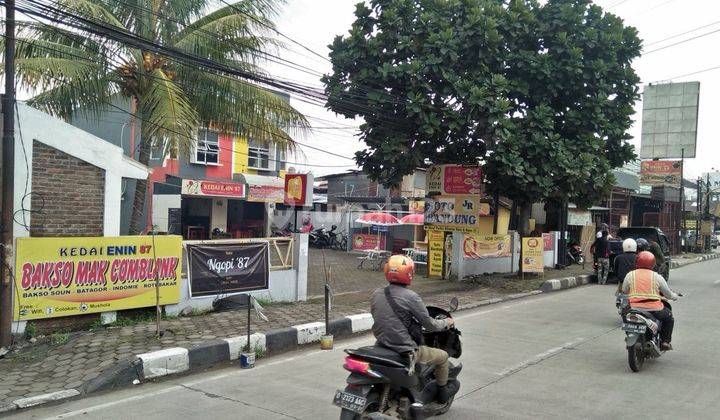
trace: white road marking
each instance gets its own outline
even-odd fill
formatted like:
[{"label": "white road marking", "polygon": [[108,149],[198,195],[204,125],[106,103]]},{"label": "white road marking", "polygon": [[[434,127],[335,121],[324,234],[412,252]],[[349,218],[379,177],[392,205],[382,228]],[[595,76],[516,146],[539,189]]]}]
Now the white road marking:
[{"label": "white road marking", "polygon": [[565,350],[573,348],[584,341],[584,338],[579,338],[573,341],[568,342],[560,346],[549,349],[544,352],[540,353],[529,359],[520,363],[507,368],[496,374],[502,377],[508,376],[533,365],[537,364],[558,354]]},{"label": "white road marking", "polygon": [[713,284],[720,284],[720,279],[719,279],[715,281],[714,280]]}]

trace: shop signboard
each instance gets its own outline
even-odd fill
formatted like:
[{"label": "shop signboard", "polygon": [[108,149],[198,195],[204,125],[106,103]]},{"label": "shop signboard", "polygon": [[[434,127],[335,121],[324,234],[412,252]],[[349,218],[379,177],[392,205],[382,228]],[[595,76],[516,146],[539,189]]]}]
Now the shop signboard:
[{"label": "shop signboard", "polygon": [[480,166],[474,165],[435,165],[430,167],[426,173],[426,191],[429,196],[438,195],[478,195],[482,193],[482,171]]},{"label": "shop signboard", "polygon": [[543,242],[541,238],[533,237],[522,238],[522,251],[521,255],[522,265],[522,271],[530,273],[543,273],[544,269],[543,254]]},{"label": "shop signboard", "polygon": [[285,192],[284,187],[271,185],[249,185],[247,201],[252,202],[279,203],[283,203]]},{"label": "shop signboard", "polygon": [[490,214],[490,203],[482,202],[480,196],[434,196],[425,200],[425,224],[432,226],[439,226],[448,231],[459,231],[463,232],[477,230],[480,226],[480,217],[487,216]]},{"label": "shop signboard", "polygon": [[700,230],[700,234],[704,236],[711,235],[712,235],[713,231],[713,224],[712,220],[703,220],[701,221]]},{"label": "shop signboard", "polygon": [[410,213],[424,213],[425,204],[424,200],[412,200],[410,201],[409,202],[409,209]]},{"label": "shop signboard", "polygon": [[428,231],[428,246],[429,250],[428,257],[428,276],[442,276],[443,272],[444,252],[444,245],[445,231]]},{"label": "shop signboard", "polygon": [[657,187],[663,186],[679,188],[682,174],[682,165],[681,161],[664,160],[664,161],[656,160],[658,161],[641,161],[640,184]]},{"label": "shop signboard", "polygon": [[570,209],[567,214],[568,220],[568,225],[575,226],[586,226],[592,223],[591,215],[590,211],[586,211],[580,210]]},{"label": "shop signboard", "polygon": [[313,198],[313,188],[314,178],[312,174],[295,174],[285,173],[284,196],[284,200],[285,204],[295,206],[311,206]]},{"label": "shop signboard", "polygon": [[156,304],[156,288],[159,284],[159,303],[163,305],[179,303],[180,294],[182,240],[181,236],[157,236],[26,238],[18,238],[16,243],[15,280],[16,294],[14,312],[16,320],[29,320],[112,311],[152,306]]},{"label": "shop signboard", "polygon": [[511,242],[510,235],[466,235],[464,239],[463,249],[464,259],[479,259],[500,258],[509,257],[511,252]]},{"label": "shop signboard", "polygon": [[684,228],[689,230],[693,230],[697,229],[697,220],[691,219],[688,219],[684,220]]},{"label": "shop signboard", "polygon": [[219,181],[184,179],[182,182],[182,188],[181,193],[184,195],[200,196],[221,197],[241,199],[246,197],[246,188],[245,183]]},{"label": "shop signboard", "polygon": [[385,249],[385,235],[378,236],[377,234],[371,234],[357,233],[353,234],[352,241],[352,249],[360,251],[378,249]]},{"label": "shop signboard", "polygon": [[215,295],[267,289],[269,278],[269,242],[249,242],[247,243],[223,244],[187,245],[190,274],[190,289],[192,297]]}]

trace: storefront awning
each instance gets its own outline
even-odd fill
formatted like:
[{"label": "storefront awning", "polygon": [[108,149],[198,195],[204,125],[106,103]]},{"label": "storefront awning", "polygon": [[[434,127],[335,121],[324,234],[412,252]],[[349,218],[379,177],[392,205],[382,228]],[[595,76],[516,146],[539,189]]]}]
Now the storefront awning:
[{"label": "storefront awning", "polygon": [[240,182],[244,182],[248,187],[247,201],[254,202],[281,203],[284,201],[284,179],[279,177],[259,175],[249,174],[240,174],[237,177]]}]

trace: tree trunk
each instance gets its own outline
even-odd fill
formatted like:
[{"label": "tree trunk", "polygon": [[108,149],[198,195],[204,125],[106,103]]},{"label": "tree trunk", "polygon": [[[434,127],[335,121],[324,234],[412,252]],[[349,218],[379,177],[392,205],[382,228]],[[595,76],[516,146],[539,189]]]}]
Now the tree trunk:
[{"label": "tree trunk", "polygon": [[[138,235],[142,233],[141,224],[145,215],[144,213],[148,182],[147,179],[139,179],[136,183],[133,205],[133,209],[129,226],[129,235]],[[138,160],[143,165],[148,166],[149,164],[151,140],[144,132],[141,128],[141,135]]]},{"label": "tree trunk", "polygon": [[532,203],[518,203],[519,213],[517,231],[521,236],[528,236],[530,232],[529,231],[529,220],[532,214]]}]

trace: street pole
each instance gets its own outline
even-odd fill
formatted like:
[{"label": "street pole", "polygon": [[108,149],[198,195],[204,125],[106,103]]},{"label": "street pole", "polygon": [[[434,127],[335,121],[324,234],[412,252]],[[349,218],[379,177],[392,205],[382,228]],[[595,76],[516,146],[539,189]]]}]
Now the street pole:
[{"label": "street pole", "polygon": [[679,229],[680,247],[680,252],[683,253],[684,251],[684,243],[686,239],[685,228],[684,224],[685,218],[684,188],[683,184],[684,178],[684,147],[681,150],[681,166],[680,189],[680,209],[678,231]]},{"label": "street pole", "polygon": [[701,221],[702,199],[702,179],[700,176],[697,180],[696,207],[696,216],[695,237],[693,247],[693,253],[697,250],[699,239],[699,229]]},{"label": "street pole", "polygon": [[10,347],[12,340],[12,321],[13,307],[11,274],[8,269],[11,265],[13,254],[13,246],[14,178],[14,133],[15,117],[14,113],[15,99],[15,62],[15,0],[5,0],[5,6],[6,16],[4,64],[5,80],[5,94],[3,98],[3,123],[1,187],[2,191],[2,202],[0,220],[0,231],[2,235],[0,251],[0,312],[0,347]]}]

